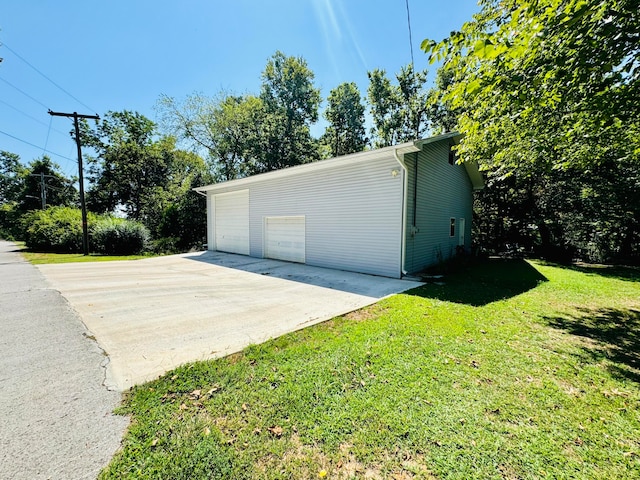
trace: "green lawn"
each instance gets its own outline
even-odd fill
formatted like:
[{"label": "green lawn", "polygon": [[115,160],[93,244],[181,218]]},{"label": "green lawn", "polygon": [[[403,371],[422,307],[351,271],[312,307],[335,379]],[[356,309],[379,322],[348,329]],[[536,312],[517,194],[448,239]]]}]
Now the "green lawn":
[{"label": "green lawn", "polygon": [[82,254],[66,254],[54,253],[34,252],[26,250],[22,250],[21,253],[26,259],[28,261],[33,264],[48,264],[69,263],[105,261],[128,260],[133,260],[145,258],[149,258],[156,255],[133,255],[123,256],[107,255],[91,254],[86,256]]},{"label": "green lawn", "polygon": [[386,478],[525,479],[542,478],[627,479],[640,477],[640,271],[625,268],[563,267],[520,261],[490,261],[448,277],[444,286],[429,285],[382,301],[371,307],[249,349],[225,359],[190,364],[127,393],[119,413],[132,415],[132,423],[119,452],[100,478],[136,478],[179,479]]}]

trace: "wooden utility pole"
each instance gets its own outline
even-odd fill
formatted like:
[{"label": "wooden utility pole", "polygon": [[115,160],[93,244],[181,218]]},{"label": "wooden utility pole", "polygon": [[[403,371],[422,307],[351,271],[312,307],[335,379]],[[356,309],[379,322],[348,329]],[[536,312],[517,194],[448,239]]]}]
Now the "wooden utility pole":
[{"label": "wooden utility pole", "polygon": [[47,194],[46,190],[47,186],[45,183],[45,177],[48,178],[56,178],[54,177],[56,176],[52,175],[45,174],[42,172],[38,174],[30,174],[30,176],[35,177],[40,177],[41,203],[43,211],[46,207],[46,202]]},{"label": "wooden utility pole", "polygon": [[78,119],[81,118],[98,120],[100,117],[97,115],[89,115],[79,114],[76,112],[70,113],[54,112],[49,109],[48,113],[53,116],[62,116],[74,119],[75,135],[77,147],[79,178],[79,189],[82,214],[83,240],[83,254],[88,256],[89,252],[87,214],[85,200],[84,190],[83,169],[81,147],[81,143]]}]

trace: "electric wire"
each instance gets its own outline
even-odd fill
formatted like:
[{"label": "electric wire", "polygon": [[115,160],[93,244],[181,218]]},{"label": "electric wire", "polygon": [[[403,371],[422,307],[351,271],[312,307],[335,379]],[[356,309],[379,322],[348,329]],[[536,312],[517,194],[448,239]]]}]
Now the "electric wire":
[{"label": "electric wire", "polygon": [[0,80],[21,93],[35,102],[47,109],[49,109],[49,107],[47,106],[42,102],[25,92],[5,79],[1,77],[0,76]]},{"label": "electric wire", "polygon": [[52,116],[50,116],[50,120],[47,132],[47,134],[44,147],[43,150],[43,154],[45,150],[46,152],[46,147],[47,149],[50,134],[52,125]]},{"label": "electric wire", "polygon": [[37,68],[30,63],[24,58],[12,49],[5,43],[3,41],[2,46],[4,47],[25,63],[44,78],[81,105],[91,111],[97,111],[88,106],[80,100],[51,79]]},{"label": "electric wire", "polygon": [[17,137],[1,130],[0,129],[0,134],[2,134],[23,143],[38,149],[43,149],[45,152],[73,162],[77,161],[70,158],[51,151],[49,150],[44,149],[40,146],[36,145],[32,143]]},{"label": "electric wire", "polygon": [[410,45],[411,61],[412,67],[414,64],[414,60],[413,45],[412,36],[411,23],[409,5],[409,0],[405,0],[406,5],[407,17],[408,26],[409,38]]},{"label": "electric wire", "polygon": [[[1,103],[23,115],[28,118],[40,124],[41,125],[46,126],[48,124],[27,113],[10,104],[4,100],[0,99],[0,103]],[[49,125],[50,129],[66,137],[69,136],[69,132],[64,132],[58,129],[52,127],[51,124],[52,117],[50,116],[50,120]]]}]

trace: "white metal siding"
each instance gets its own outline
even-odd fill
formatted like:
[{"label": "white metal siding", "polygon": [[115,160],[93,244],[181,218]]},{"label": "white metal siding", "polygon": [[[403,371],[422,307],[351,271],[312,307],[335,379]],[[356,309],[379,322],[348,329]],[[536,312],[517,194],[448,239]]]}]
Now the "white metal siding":
[{"label": "white metal siding", "polygon": [[280,216],[305,216],[305,264],[399,278],[401,271],[402,196],[403,184],[402,175],[393,176],[392,171],[400,168],[391,153],[389,158],[381,158],[318,171],[304,171],[292,177],[258,180],[248,186],[250,193],[250,256],[264,257],[263,225],[265,217]]},{"label": "white metal siding", "polygon": [[218,194],[213,197],[214,211],[214,224],[215,250],[234,253],[249,255],[250,251],[249,220],[249,190],[242,190],[237,192]]},{"label": "white metal siding", "polygon": [[264,256],[268,258],[277,259],[301,263],[305,263],[305,216],[298,216],[296,217],[266,217],[264,227]]},{"label": "white metal siding", "polygon": [[[472,186],[464,165],[449,165],[448,160],[449,143],[444,141],[424,145],[422,151],[416,154],[407,155],[405,159],[409,174],[408,189],[406,271],[414,273],[439,262],[446,260],[455,254],[460,239],[464,238],[465,250],[470,248],[472,216]],[[413,207],[415,164],[417,158],[418,164],[418,175],[416,205],[416,222],[417,232],[412,236],[413,216]],[[450,236],[450,218],[456,218],[456,233],[454,237]],[[460,219],[464,219],[464,237],[459,233]]]}]

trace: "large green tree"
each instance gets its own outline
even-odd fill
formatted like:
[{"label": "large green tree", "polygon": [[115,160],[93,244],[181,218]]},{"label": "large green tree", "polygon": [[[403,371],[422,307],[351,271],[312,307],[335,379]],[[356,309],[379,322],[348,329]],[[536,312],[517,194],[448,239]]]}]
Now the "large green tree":
[{"label": "large green tree", "polygon": [[16,154],[6,151],[0,151],[0,204],[4,204],[10,202],[17,202],[21,192],[24,188],[25,168],[20,161],[20,156]]},{"label": "large green tree", "polygon": [[156,107],[160,113],[162,125],[166,131],[187,142],[192,149],[201,153],[209,159],[215,179],[221,181],[225,181],[245,176],[254,172],[264,117],[264,108],[260,99],[252,95],[238,96],[222,93],[213,99],[201,94],[193,94],[180,101],[168,96],[161,96]]},{"label": "large green tree", "polygon": [[269,171],[318,160],[320,156],[317,145],[310,134],[310,126],[318,120],[318,111],[321,100],[319,89],[314,86],[314,75],[303,58],[288,56],[278,50],[268,61],[262,75],[262,83],[260,97],[264,105],[265,113],[260,145],[261,157],[256,166],[256,172]]},{"label": "large green tree", "polygon": [[482,0],[482,12],[443,42],[425,40],[422,45],[434,60],[441,60],[453,79],[446,96],[454,108],[462,108],[458,126],[466,135],[459,150],[467,158],[500,165],[505,171],[524,162],[549,162],[553,168],[579,164],[585,167],[614,158],[637,161],[640,154],[640,11],[637,0],[605,0],[598,2],[579,0]]},{"label": "large green tree", "polygon": [[154,145],[155,123],[140,113],[125,110],[121,112],[109,112],[99,121],[96,130],[86,129],[84,142],[97,151],[97,158],[89,158],[90,179],[93,184],[89,191],[89,205],[96,212],[112,212],[119,208],[123,209],[128,217],[137,220],[142,220],[145,199],[158,185],[162,185],[168,173],[166,159]]},{"label": "large green tree", "polygon": [[425,87],[427,75],[426,70],[417,72],[414,70],[413,63],[401,68],[400,72],[396,74],[397,84],[393,84],[386,74],[385,70],[375,69],[368,74],[370,84],[367,92],[374,126],[371,132],[373,136],[375,147],[383,147],[421,138],[429,129],[428,107],[427,103],[428,93]]},{"label": "large green tree", "polygon": [[485,209],[480,214],[489,216],[495,205],[513,206],[506,218],[519,209],[509,227],[521,226],[519,234],[527,230],[546,249],[578,249],[580,255],[602,260],[615,258],[628,259],[640,256],[640,212],[638,171],[640,164],[640,13],[637,0],[604,0],[600,2],[577,0],[483,0],[481,12],[458,31],[439,43],[427,39],[422,46],[432,59],[442,61],[447,83],[441,102],[457,114],[457,128],[465,134],[458,152],[462,160],[479,162],[487,172],[490,187],[482,194]]},{"label": "large green tree", "polygon": [[[177,149],[175,138],[170,136],[158,137],[155,123],[137,112],[124,111],[120,112],[108,112],[93,131],[84,126],[83,135],[87,143],[96,149],[98,156],[90,161],[90,167],[92,186],[88,193],[88,203],[91,209],[99,213],[123,210],[128,218],[142,221],[156,238],[165,235],[179,238],[178,244],[189,243],[188,239],[179,236],[187,230],[185,226],[171,230],[166,223],[167,211],[181,206],[198,207],[204,212],[204,202],[196,200],[197,194],[191,191],[192,187],[211,180],[205,162],[197,154]],[[198,235],[204,235],[204,228],[201,216],[194,216],[191,228]],[[183,197],[193,197],[194,202],[186,202]]]},{"label": "large green tree", "polygon": [[365,125],[365,111],[360,92],[356,84],[345,82],[331,91],[328,97],[328,105],[324,113],[325,118],[329,123],[322,139],[329,148],[331,156],[335,157],[364,150],[367,143]]}]

